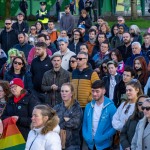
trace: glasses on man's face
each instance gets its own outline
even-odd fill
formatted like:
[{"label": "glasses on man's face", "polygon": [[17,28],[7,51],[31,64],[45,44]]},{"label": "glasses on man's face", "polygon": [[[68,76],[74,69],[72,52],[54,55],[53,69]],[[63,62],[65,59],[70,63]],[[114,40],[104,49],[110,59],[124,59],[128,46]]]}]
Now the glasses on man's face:
[{"label": "glasses on man's face", "polygon": [[122,22],[124,20],[118,20],[118,22]]},{"label": "glasses on man's face", "polygon": [[144,110],[149,111],[150,111],[150,107],[147,106],[147,107],[142,106],[141,108],[144,112]]},{"label": "glasses on man's face", "polygon": [[87,59],[85,58],[76,58],[77,60],[82,61],[83,59]]},{"label": "glasses on man's face", "polygon": [[128,113],[131,106],[132,105],[128,105],[124,113],[127,114]]},{"label": "glasses on man's face", "polygon": [[14,61],[14,64],[22,65],[22,63],[20,62]]},{"label": "glasses on man's face", "polygon": [[11,23],[5,23],[5,25],[11,25]]},{"label": "glasses on man's face", "polygon": [[137,102],[138,106],[142,106],[143,102],[138,102],[138,104]]}]

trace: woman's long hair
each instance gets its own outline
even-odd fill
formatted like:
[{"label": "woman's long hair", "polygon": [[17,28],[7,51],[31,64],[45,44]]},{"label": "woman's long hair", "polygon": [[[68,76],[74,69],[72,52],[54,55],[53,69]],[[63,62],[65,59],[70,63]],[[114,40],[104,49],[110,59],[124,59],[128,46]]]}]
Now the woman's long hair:
[{"label": "woman's long hair", "polygon": [[[139,61],[141,65],[141,69],[142,67],[141,73],[142,73],[138,79],[140,82],[144,80],[145,85],[148,79],[148,76],[147,65],[144,57],[143,56],[139,56],[134,59],[134,63],[133,63],[134,65],[136,60],[140,60]],[[135,68],[135,64],[134,66],[134,68],[136,75],[137,73],[137,72]]]},{"label": "woman's long hair", "polygon": [[14,58],[12,64],[11,69],[10,67],[10,72],[14,73],[14,68],[13,64],[14,62],[17,58],[21,60],[22,62],[23,68],[22,66],[20,73],[21,71],[21,75],[24,75],[26,71],[26,65],[23,58],[19,56],[18,56]]},{"label": "woman's long hair", "polygon": [[[34,109],[38,109],[41,110],[41,113],[43,117],[47,116],[48,118],[48,119],[44,124],[44,126],[41,131],[41,134],[46,135],[48,132],[53,130],[59,123],[59,119],[56,113],[56,111],[49,106],[47,105],[38,105],[34,107]],[[31,122],[31,129],[35,128],[33,126]]]}]

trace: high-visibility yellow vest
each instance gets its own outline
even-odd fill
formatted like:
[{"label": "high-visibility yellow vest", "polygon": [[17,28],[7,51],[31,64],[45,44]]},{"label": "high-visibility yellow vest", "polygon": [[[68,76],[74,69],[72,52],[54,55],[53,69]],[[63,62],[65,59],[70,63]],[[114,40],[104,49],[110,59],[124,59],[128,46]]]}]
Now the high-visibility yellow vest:
[{"label": "high-visibility yellow vest", "polygon": [[[44,24],[48,23],[49,19],[48,18],[44,18],[42,21],[42,19],[38,19],[38,21],[42,22]],[[39,12],[39,14],[42,15],[46,15],[47,14],[47,10],[46,9],[43,13],[40,9]]]}]

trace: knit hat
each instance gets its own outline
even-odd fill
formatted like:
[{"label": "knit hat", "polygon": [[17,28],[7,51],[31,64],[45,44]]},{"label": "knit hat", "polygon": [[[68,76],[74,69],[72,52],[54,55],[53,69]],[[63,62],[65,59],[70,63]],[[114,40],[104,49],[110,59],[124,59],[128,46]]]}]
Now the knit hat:
[{"label": "knit hat", "polygon": [[20,86],[20,87],[24,89],[24,85],[23,81],[19,78],[14,78],[10,83],[10,87],[14,85]]}]

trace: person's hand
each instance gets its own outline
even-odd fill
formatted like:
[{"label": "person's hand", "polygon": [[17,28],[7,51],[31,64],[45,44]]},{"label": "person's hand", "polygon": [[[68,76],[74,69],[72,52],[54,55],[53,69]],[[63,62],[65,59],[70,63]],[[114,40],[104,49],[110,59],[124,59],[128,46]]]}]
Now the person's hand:
[{"label": "person's hand", "polygon": [[85,21],[83,21],[82,24],[85,24]]},{"label": "person's hand", "polygon": [[65,122],[66,121],[69,121],[71,119],[67,117],[64,117]]},{"label": "person's hand", "polygon": [[19,116],[12,116],[12,118],[13,118],[17,121],[19,118]]},{"label": "person's hand", "polygon": [[95,72],[100,73],[100,70],[101,69],[97,68],[93,71],[97,71]]},{"label": "person's hand", "polygon": [[58,89],[58,86],[54,84],[51,86],[51,89],[56,90]]}]

